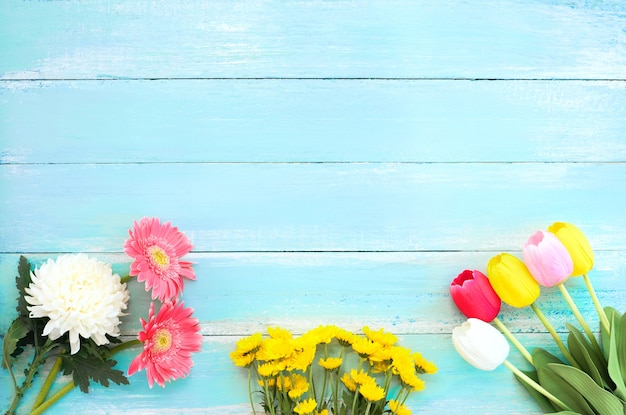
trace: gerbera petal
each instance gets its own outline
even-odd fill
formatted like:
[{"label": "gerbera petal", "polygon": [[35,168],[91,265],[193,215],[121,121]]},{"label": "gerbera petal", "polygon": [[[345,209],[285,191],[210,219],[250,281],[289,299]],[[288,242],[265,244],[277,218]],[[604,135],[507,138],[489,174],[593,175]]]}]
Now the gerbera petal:
[{"label": "gerbera petal", "polygon": [[180,257],[188,253],[192,248],[191,242],[177,227],[173,227],[169,222],[161,223],[158,218],[143,217],[139,222],[135,221],[133,229],[129,231],[130,238],[125,242],[124,252],[135,259],[130,268],[130,275],[137,275],[140,282],[146,282],[146,290],[152,290],[152,298],[163,300],[177,298],[183,289],[182,278],[195,279],[195,275],[190,262],[180,261]]},{"label": "gerbera petal", "polygon": [[190,354],[200,351],[202,346],[202,337],[199,333],[200,328],[198,320],[190,317],[193,312],[192,308],[185,308],[183,303],[177,303],[175,299],[173,302],[165,302],[156,316],[152,315],[155,305],[151,303],[150,320],[139,335],[139,339],[144,343],[144,351],[132,361],[134,362],[139,360],[143,363],[134,363],[133,368],[133,373],[145,366],[148,382],[151,387],[155,383],[162,386],[168,381],[188,375],[193,364]]}]

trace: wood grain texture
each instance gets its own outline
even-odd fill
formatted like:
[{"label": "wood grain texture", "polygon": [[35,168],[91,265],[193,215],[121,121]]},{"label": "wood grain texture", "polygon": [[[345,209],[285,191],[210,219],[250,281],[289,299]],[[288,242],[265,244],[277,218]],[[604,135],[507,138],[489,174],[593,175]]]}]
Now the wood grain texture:
[{"label": "wood grain texture", "polygon": [[578,1],[455,0],[442,2],[409,1],[353,1],[319,2],[246,1],[242,2],[187,0],[174,2],[141,0],[132,2],[98,1],[38,2],[25,5],[12,1],[3,7],[0,23],[0,71],[7,79],[128,78],[296,77],[465,78],[541,78],[624,79],[626,37],[623,4],[619,1],[592,2]]},{"label": "wood grain texture", "polygon": [[174,223],[191,236],[197,251],[390,251],[519,250],[529,234],[562,218],[579,224],[587,232],[597,249],[625,249],[623,206],[619,203],[626,191],[626,165],[618,163],[564,164],[560,163],[414,164],[349,163],[345,164],[292,163],[130,164],[68,164],[0,165],[0,179],[4,184],[6,198],[1,203],[7,214],[0,216],[0,225],[7,231],[0,236],[4,252],[119,252],[133,219],[155,214]]},{"label": "wood grain texture", "polygon": [[[47,413],[51,415],[82,412],[92,414],[175,414],[250,415],[245,372],[231,364],[228,355],[239,338],[278,324],[299,333],[321,324],[336,324],[358,332],[365,324],[398,333],[401,344],[422,352],[441,368],[409,402],[414,413],[482,415],[539,414],[539,410],[505,368],[483,373],[464,363],[451,346],[450,332],[463,318],[449,299],[448,282],[464,268],[484,270],[489,258],[503,251],[519,255],[527,236],[559,219],[575,223],[585,232],[596,252],[596,265],[591,275],[601,300],[623,310],[625,294],[626,205],[626,8],[621,1],[494,0],[392,1],[79,1],[26,2],[7,0],[0,9],[0,334],[5,332],[15,314],[14,278],[19,255],[25,253],[36,264],[62,253],[86,252],[110,263],[119,274],[127,274],[130,261],[121,251],[133,220],[152,215],[172,222],[192,239],[197,281],[187,282],[184,299],[200,320],[204,342],[189,378],[150,390],[143,372],[132,377],[130,386],[107,389],[95,385],[88,396],[74,390]],[[527,347],[555,347],[531,311],[504,306],[500,316]],[[141,283],[129,282],[132,298],[122,333],[128,338],[135,336],[151,302]],[[557,291],[544,290],[539,304],[562,336],[572,317]],[[567,287],[594,328],[598,322],[581,279],[570,279]],[[0,408],[8,405],[11,382],[5,370],[0,371]],[[126,351],[118,366],[126,368],[136,351]],[[511,361],[525,369],[519,354],[511,352]]]},{"label": "wood grain texture", "polygon": [[[269,162],[618,162],[626,159],[623,131],[626,127],[626,88],[623,82],[477,81],[426,80],[414,81],[390,80],[180,80],[176,81],[118,81],[0,82],[0,130],[4,144],[0,159],[4,163]],[[41,126],[45,126],[47,140],[41,140]]]}]

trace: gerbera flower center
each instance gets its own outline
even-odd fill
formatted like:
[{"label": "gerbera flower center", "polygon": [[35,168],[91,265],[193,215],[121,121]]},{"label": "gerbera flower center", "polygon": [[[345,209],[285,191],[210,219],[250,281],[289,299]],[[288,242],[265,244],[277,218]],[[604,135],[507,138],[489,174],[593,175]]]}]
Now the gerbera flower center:
[{"label": "gerbera flower center", "polygon": [[153,351],[157,353],[168,351],[171,347],[172,343],[172,336],[171,332],[167,329],[163,328],[156,331],[154,338],[154,342]]},{"label": "gerbera flower center", "polygon": [[148,253],[150,257],[152,264],[156,265],[159,269],[164,269],[168,267],[170,263],[170,258],[164,250],[158,246],[155,245],[148,248]]}]

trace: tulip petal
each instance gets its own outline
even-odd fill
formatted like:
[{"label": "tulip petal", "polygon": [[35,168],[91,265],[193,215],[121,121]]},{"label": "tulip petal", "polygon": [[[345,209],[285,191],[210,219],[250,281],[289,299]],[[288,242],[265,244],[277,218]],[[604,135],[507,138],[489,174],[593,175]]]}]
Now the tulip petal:
[{"label": "tulip petal", "polygon": [[469,318],[466,322],[461,325],[454,328],[452,334],[452,338],[454,346],[458,353],[462,357],[470,364],[478,369],[490,371],[501,365],[508,356],[510,349],[509,344],[501,333],[491,325],[481,320],[473,318]]}]

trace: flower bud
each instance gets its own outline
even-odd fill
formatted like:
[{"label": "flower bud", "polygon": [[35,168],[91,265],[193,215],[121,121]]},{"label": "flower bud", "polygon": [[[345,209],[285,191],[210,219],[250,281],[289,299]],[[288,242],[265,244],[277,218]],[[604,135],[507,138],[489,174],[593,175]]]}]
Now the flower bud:
[{"label": "flower bud", "polygon": [[452,338],[454,346],[460,356],[473,366],[479,369],[489,371],[493,370],[502,364],[508,356],[510,348],[508,343],[502,334],[495,328],[489,324],[481,320],[473,318],[469,318],[466,322],[461,325],[454,328],[452,334]]},{"label": "flower bud", "polygon": [[525,264],[533,277],[539,284],[545,287],[551,287],[560,284],[572,275],[573,267],[573,263],[570,255],[565,247],[555,235],[551,233],[542,231],[536,231],[528,240],[522,252]]},{"label": "flower bud", "polygon": [[594,253],[588,241],[580,229],[572,224],[564,222],[556,222],[548,228],[548,231],[554,234],[560,240],[567,250],[573,261],[573,276],[579,276],[587,273],[593,268],[594,262]]},{"label": "flower bud", "polygon": [[486,322],[490,322],[495,319],[499,312],[501,307],[501,300],[491,286],[489,281],[486,276],[479,271],[475,270],[464,270],[450,283],[450,291],[452,299],[460,311],[468,318],[477,318]]},{"label": "flower bud", "polygon": [[540,296],[540,289],[538,283],[533,278],[527,268],[522,261],[510,254],[503,253],[490,259],[487,268],[488,277],[491,285],[502,301],[514,307],[520,308],[525,307],[533,303]]}]

